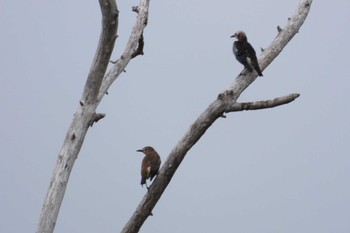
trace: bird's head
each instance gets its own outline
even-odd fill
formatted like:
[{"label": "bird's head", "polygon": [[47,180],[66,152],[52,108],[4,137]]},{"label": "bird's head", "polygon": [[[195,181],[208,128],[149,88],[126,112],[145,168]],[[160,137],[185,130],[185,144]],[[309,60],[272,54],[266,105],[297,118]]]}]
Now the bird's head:
[{"label": "bird's head", "polygon": [[153,147],[149,146],[147,146],[141,149],[137,150],[137,152],[143,152],[145,154],[150,153],[155,151]]},{"label": "bird's head", "polygon": [[240,31],[236,32],[233,36],[232,34],[231,38],[235,38],[239,41],[247,41],[247,39],[246,35],[243,31]]}]

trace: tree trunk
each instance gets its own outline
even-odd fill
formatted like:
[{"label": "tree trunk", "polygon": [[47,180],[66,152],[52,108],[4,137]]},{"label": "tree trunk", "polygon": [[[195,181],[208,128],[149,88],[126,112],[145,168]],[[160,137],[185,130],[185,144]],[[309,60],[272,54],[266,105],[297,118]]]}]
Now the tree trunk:
[{"label": "tree trunk", "polygon": [[52,233],[54,229],[68,182],[71,171],[84,141],[88,128],[96,122],[104,117],[104,114],[96,114],[96,108],[113,82],[124,69],[132,58],[142,53],[142,47],[137,45],[142,41],[143,46],[143,40],[142,33],[147,23],[149,0],[141,0],[140,5],[132,9],[138,13],[137,19],[124,53],[116,62],[109,73],[105,76],[106,71],[115,42],[118,24],[118,9],[115,0],[99,0],[102,14],[102,30],[97,50],[94,58],[91,67],[79,105],[66,135],[55,167],[41,212],[37,233]]}]

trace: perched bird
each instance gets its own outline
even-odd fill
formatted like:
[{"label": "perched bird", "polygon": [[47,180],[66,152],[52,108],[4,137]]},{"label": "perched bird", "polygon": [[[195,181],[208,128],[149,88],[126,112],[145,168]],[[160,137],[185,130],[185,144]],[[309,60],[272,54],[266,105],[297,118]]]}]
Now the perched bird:
[{"label": "perched bird", "polygon": [[150,146],[147,146],[142,149],[137,150],[137,152],[143,152],[145,155],[142,162],[141,169],[141,183],[142,187],[145,183],[148,190],[149,188],[146,181],[149,178],[151,182],[155,175],[157,175],[161,162],[160,156],[158,154],[154,149],[154,148]]},{"label": "perched bird", "polygon": [[252,73],[254,68],[257,72],[259,76],[263,76],[263,75],[260,69],[256,55],[256,53],[254,49],[248,41],[246,35],[243,31],[238,31],[238,32],[231,36],[231,38],[233,37],[237,39],[238,40],[233,43],[233,52],[237,60],[247,69]]}]

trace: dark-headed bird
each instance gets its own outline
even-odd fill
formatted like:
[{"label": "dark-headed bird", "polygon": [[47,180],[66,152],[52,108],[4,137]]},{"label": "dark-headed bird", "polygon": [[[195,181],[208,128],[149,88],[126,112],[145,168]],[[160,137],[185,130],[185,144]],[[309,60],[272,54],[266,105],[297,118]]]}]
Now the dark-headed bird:
[{"label": "dark-headed bird", "polygon": [[248,41],[246,35],[243,31],[240,31],[231,36],[237,39],[238,40],[233,43],[233,52],[237,60],[247,69],[252,73],[255,69],[259,76],[263,76],[257,60],[256,53],[254,49]]},{"label": "dark-headed bird", "polygon": [[152,180],[158,173],[158,172],[161,162],[160,156],[158,154],[154,149],[154,148],[150,146],[147,146],[142,149],[137,150],[137,152],[143,152],[145,155],[142,161],[141,170],[141,183],[142,187],[145,183],[148,190],[149,188],[146,181],[148,179]]}]

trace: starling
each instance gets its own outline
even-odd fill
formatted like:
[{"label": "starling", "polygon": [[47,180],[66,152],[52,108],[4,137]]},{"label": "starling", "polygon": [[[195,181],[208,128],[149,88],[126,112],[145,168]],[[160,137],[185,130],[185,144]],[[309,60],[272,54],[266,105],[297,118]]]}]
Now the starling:
[{"label": "starling", "polygon": [[147,146],[142,149],[137,150],[137,152],[143,152],[145,155],[142,162],[141,169],[141,183],[142,187],[145,183],[148,190],[149,188],[146,181],[149,178],[151,182],[155,175],[157,175],[161,162],[160,156],[158,154],[154,149],[154,148],[150,146]]},{"label": "starling", "polygon": [[263,75],[260,69],[254,48],[251,45],[247,40],[246,34],[242,31],[239,31],[230,37],[234,37],[238,40],[233,43],[233,52],[237,60],[247,69],[251,72],[255,69],[257,72],[259,76],[264,76]]}]

